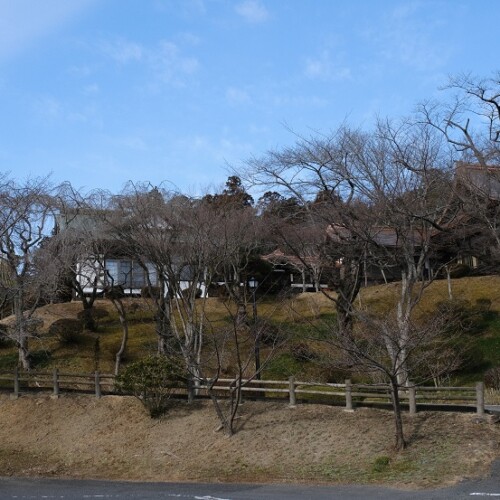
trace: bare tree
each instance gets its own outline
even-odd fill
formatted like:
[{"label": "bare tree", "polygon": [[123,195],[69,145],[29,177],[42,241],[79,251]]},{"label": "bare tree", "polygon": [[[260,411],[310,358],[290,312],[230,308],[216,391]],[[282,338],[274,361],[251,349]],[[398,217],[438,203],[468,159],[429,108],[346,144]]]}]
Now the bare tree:
[{"label": "bare tree", "polygon": [[167,269],[167,273],[170,277],[169,283],[172,288],[171,300],[175,316],[172,326],[172,330],[187,370],[193,381],[195,386],[199,383],[201,377],[200,368],[202,361],[202,351],[204,343],[204,330],[206,322],[205,306],[209,286],[210,287],[217,261],[217,256],[210,244],[211,238],[214,228],[210,210],[199,200],[181,196],[176,202],[176,215],[179,221],[179,237],[174,248],[176,264],[172,267]]},{"label": "bare tree", "polygon": [[156,330],[158,342],[158,352],[163,355],[173,350],[175,341],[172,326],[172,298],[175,292],[172,282],[177,269],[177,258],[175,252],[175,247],[180,236],[179,220],[176,215],[174,204],[170,202],[175,195],[159,187],[153,187],[149,185],[139,185],[129,184],[123,193],[114,198],[114,206],[110,216],[110,223],[116,236],[123,244],[122,250],[131,258],[138,262],[144,271],[148,286],[146,292],[154,305],[155,310]]},{"label": "bare tree", "polygon": [[[440,232],[449,231],[449,224],[454,215],[450,209],[450,196],[442,196],[449,184],[450,157],[445,142],[431,127],[408,121],[393,122],[379,119],[374,132],[367,133],[342,127],[331,136],[300,140],[296,146],[279,152],[271,152],[263,159],[254,159],[249,162],[250,175],[257,184],[274,184],[302,200],[304,206],[310,207],[310,215],[326,223],[325,232],[324,258],[331,258],[330,267],[334,277],[331,281],[337,294],[331,298],[336,304],[338,321],[336,329],[332,333],[350,341],[355,339],[356,324],[363,324],[369,316],[360,314],[354,303],[364,273],[371,267],[400,280],[399,292],[390,326],[379,327],[387,333],[379,337],[385,340],[385,354],[393,367],[392,376],[398,387],[407,386],[410,374],[410,356],[416,351],[412,346],[419,336],[413,334],[412,313],[420,301],[424,290],[433,279],[440,263],[433,262]],[[311,203],[311,198],[322,191],[320,206]],[[347,352],[349,344],[337,342],[338,347]],[[404,446],[404,440],[400,439],[397,446]],[[400,407],[395,394],[395,403]]]},{"label": "bare tree", "polygon": [[29,346],[29,339],[34,332],[33,314],[42,297],[43,286],[43,280],[37,279],[35,271],[35,256],[45,238],[50,235],[53,225],[53,203],[47,179],[27,180],[24,184],[19,184],[12,181],[5,184],[0,193],[0,256],[4,270],[1,286],[4,291],[4,295],[12,301],[15,321],[11,329],[11,335],[17,344],[19,355],[19,364],[25,369],[30,369],[31,365]]},{"label": "bare tree", "polygon": [[150,286],[145,291],[154,305],[159,353],[172,356],[180,355],[184,360],[188,372],[196,384],[200,378],[199,368],[201,360],[205,319],[205,297],[214,269],[214,254],[210,244],[210,233],[214,227],[208,209],[200,201],[156,187],[137,185],[129,185],[127,190],[115,199],[115,208],[111,215],[110,223],[114,232],[122,243],[122,250],[142,268]]},{"label": "bare tree", "polygon": [[450,78],[448,85],[443,89],[453,93],[450,102],[428,101],[419,105],[420,119],[440,131],[461,155],[462,161],[478,163],[483,168],[499,163],[500,157],[500,72],[497,71],[491,78],[478,78],[470,74],[463,74]]},{"label": "bare tree", "polygon": [[[356,325],[354,329],[340,331],[335,324],[330,337],[325,341],[342,355],[335,358],[335,366],[370,376],[376,381],[383,381],[389,383],[394,420],[394,446],[399,451],[407,446],[403,424],[401,402],[401,391],[407,389],[407,383],[403,388],[400,382],[402,376],[412,375],[411,385],[425,382],[449,374],[459,368],[463,361],[464,350],[468,347],[463,343],[462,319],[460,310],[456,308],[440,308],[420,322],[411,320],[402,337],[398,316],[392,312],[382,315],[363,310],[356,310]],[[389,357],[388,351],[392,353]]]},{"label": "bare tree", "polygon": [[97,326],[94,316],[94,303],[98,296],[102,294],[105,284],[105,258],[116,248],[117,242],[110,233],[110,227],[107,222],[109,211],[109,193],[97,191],[86,194],[77,191],[70,184],[66,183],[58,188],[57,201],[56,231],[48,244],[50,252],[54,261],[57,265],[57,274],[61,284],[68,286],[72,289],[74,297],[82,302],[84,327],[88,330],[96,332]]},{"label": "bare tree", "polygon": [[[203,384],[207,386],[209,395],[220,423],[219,430],[223,431],[226,436],[232,436],[237,430],[235,424],[242,401],[243,390],[255,380],[259,380],[262,372],[286,340],[286,336],[279,332],[275,331],[271,342],[267,342],[266,349],[259,365],[254,364],[254,359],[255,348],[264,336],[269,336],[269,325],[264,321],[250,327],[243,327],[239,321],[238,315],[228,306],[227,311],[231,319],[230,324],[224,329],[212,332],[211,339],[207,346],[209,353],[201,370]],[[229,358],[231,362],[231,373],[225,375],[233,378],[229,391],[228,397],[221,396],[218,387],[223,374],[228,372],[223,368]]]},{"label": "bare tree", "polygon": [[212,254],[218,256],[214,270],[214,275],[220,278],[231,300],[237,308],[236,317],[238,325],[243,325],[247,318],[246,308],[248,299],[247,294],[247,282],[249,277],[247,271],[250,261],[259,251],[264,236],[264,227],[256,216],[255,210],[249,206],[240,204],[238,199],[224,197],[222,200],[214,202],[205,198],[203,202],[210,213],[213,230],[210,232],[208,244]]},{"label": "bare tree", "polygon": [[457,202],[461,204],[461,219],[457,231],[456,247],[458,255],[472,258],[479,257],[484,271],[490,272],[496,268],[500,254],[499,208],[500,191],[500,74],[498,70],[491,78],[479,78],[469,74],[462,74],[451,78],[444,90],[451,96],[451,102],[425,102],[419,105],[419,117],[421,121],[439,131],[459,154],[455,176],[454,190]]},{"label": "bare tree", "polygon": [[[271,151],[263,158],[252,158],[247,163],[246,176],[255,186],[271,187],[285,194],[285,198],[296,200],[303,211],[299,220],[301,225],[305,225],[316,234],[315,254],[320,254],[323,265],[330,270],[328,282],[336,294],[326,294],[336,306],[338,322],[345,327],[351,323],[351,309],[362,282],[362,267],[365,243],[353,230],[353,220],[363,221],[352,214],[359,209],[360,203],[348,176],[344,175],[344,162],[347,144],[350,133],[346,127],[341,127],[328,137],[299,138],[296,145],[282,150]],[[302,237],[306,234],[296,229],[294,220],[280,224],[279,218],[273,228],[273,232],[280,235],[285,247],[301,262],[302,266],[312,272],[308,261],[306,247],[310,252],[312,242]],[[319,192],[322,194],[320,203],[313,203]]]}]

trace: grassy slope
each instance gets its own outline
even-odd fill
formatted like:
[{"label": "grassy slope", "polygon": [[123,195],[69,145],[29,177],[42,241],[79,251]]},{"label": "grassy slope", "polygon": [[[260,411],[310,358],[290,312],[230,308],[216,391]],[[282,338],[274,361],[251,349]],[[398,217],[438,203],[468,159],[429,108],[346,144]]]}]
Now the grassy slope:
[{"label": "grassy slope", "polygon": [[[374,482],[410,487],[446,484],[468,476],[486,473],[492,459],[499,456],[500,432],[497,425],[475,422],[474,415],[423,412],[414,417],[405,416],[406,433],[411,445],[404,452],[396,453],[392,450],[392,417],[390,412],[361,408],[351,415],[334,406],[300,405],[292,411],[285,404],[248,402],[242,406],[238,432],[231,440],[213,432],[218,424],[212,409],[207,403],[199,403],[194,409],[181,405],[160,421],[151,421],[138,402],[130,398],[105,397],[98,401],[93,398],[65,396],[56,402],[47,396],[25,397],[13,402],[4,394],[0,399],[0,416],[4,424],[0,430],[0,475],[44,475],[162,480],[278,481],[347,482],[359,483]],[[44,320],[44,334],[32,343],[41,367],[58,366],[70,370],[91,372],[98,358],[101,371],[111,371],[121,336],[118,320],[110,304],[103,301],[96,305],[109,313],[100,319],[98,335],[85,333],[77,344],[66,345],[47,333],[51,322],[62,317],[76,317],[82,305],[76,303],[46,306],[38,312]],[[484,277],[455,280],[452,285],[456,297],[474,303],[479,297],[492,300],[492,313],[477,334],[478,344],[492,364],[500,364],[499,354],[500,332],[497,314],[500,310],[500,277]],[[278,307],[272,302],[259,303],[259,314],[272,316],[299,334],[309,324],[304,318],[315,321],[333,316],[331,303],[321,294],[303,294]],[[143,301],[129,301],[131,327],[128,360],[133,360],[156,348],[151,312]],[[397,290],[397,284],[363,289],[360,303],[383,310],[389,307]],[[426,292],[419,314],[423,314],[447,297],[446,282],[435,282]],[[207,305],[212,322],[217,326],[224,325],[228,312],[218,299],[210,299]],[[3,347],[0,351],[0,365],[12,367],[17,363],[15,349]],[[100,338],[97,356],[95,338]]]},{"label": "grassy slope", "polygon": [[[49,333],[51,322],[64,317],[76,318],[81,309],[81,304],[77,302],[44,306],[37,313],[44,322],[41,337],[30,342],[38,368],[57,367],[76,371],[91,372],[97,368],[104,372],[112,372],[115,354],[119,347],[122,333],[116,312],[108,301],[97,301],[96,306],[101,312],[97,334],[83,333],[75,343],[64,343]],[[452,288],[455,298],[475,304],[478,299],[490,299],[491,309],[478,326],[476,334],[476,346],[485,359],[484,369],[490,366],[500,366],[500,276],[453,279]],[[300,342],[300,335],[314,323],[321,326],[334,317],[334,309],[331,301],[320,293],[305,293],[282,302],[265,300],[258,304],[259,316],[272,318],[273,324],[279,324],[281,329],[293,332],[295,343]],[[130,338],[125,362],[130,362],[156,350],[156,340],[154,332],[153,313],[145,300],[132,299],[127,302],[130,325]],[[362,289],[358,302],[363,306],[382,313],[390,309],[398,292],[398,283]],[[426,291],[416,315],[423,316],[434,308],[437,303],[448,298],[447,282],[435,281]],[[216,298],[207,300],[206,310],[210,319],[207,335],[227,324],[230,315],[225,304]],[[284,353],[270,367],[269,376],[284,376],[301,369],[301,363],[288,353]],[[17,361],[17,356],[14,348],[0,345],[0,369],[13,369]],[[318,369],[310,366],[309,378],[313,378]],[[483,374],[471,374],[475,378]]]},{"label": "grassy slope", "polygon": [[492,461],[499,453],[500,430],[497,425],[477,421],[471,414],[420,412],[416,417],[403,416],[410,446],[397,454],[392,448],[392,417],[391,412],[364,408],[348,413],[337,407],[321,405],[299,405],[291,410],[285,403],[245,402],[240,409],[237,433],[229,439],[217,432],[218,422],[209,401],[199,402],[193,408],[179,402],[162,420],[151,420],[138,401],[130,397],[107,396],[99,400],[89,396],[65,396],[57,401],[43,395],[23,397],[14,401],[0,394],[0,475],[81,477],[161,481],[311,482],[340,483],[384,483],[408,488],[437,486],[455,482],[463,478],[486,474]]}]

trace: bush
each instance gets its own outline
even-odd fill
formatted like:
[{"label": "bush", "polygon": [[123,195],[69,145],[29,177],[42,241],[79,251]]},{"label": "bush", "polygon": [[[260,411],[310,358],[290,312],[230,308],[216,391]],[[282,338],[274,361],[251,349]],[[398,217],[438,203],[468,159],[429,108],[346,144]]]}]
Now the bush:
[{"label": "bush", "polygon": [[486,387],[491,388],[496,390],[500,390],[500,367],[493,367],[486,371],[484,378]]},{"label": "bush", "polygon": [[15,345],[15,343],[8,335],[8,328],[6,325],[0,324],[0,349],[3,348],[7,348],[11,347]]},{"label": "bush", "polygon": [[208,296],[213,298],[214,297],[224,300],[228,298],[228,293],[226,288],[225,285],[221,285],[213,283],[209,285],[208,290]]},{"label": "bush", "polygon": [[[103,308],[93,307],[90,309],[92,317],[96,322],[100,319],[107,318],[110,314],[107,310]],[[80,320],[84,321],[85,319],[85,314],[86,314],[85,310],[78,311],[77,318]]]},{"label": "bush", "polygon": [[158,299],[160,296],[161,292],[160,287],[156,286],[146,286],[141,289],[141,297],[145,298],[149,298]]},{"label": "bush", "polygon": [[479,318],[478,315],[478,311],[474,309],[469,301],[461,299],[455,299],[451,300],[447,300],[441,301],[436,304],[436,314],[448,319],[448,329],[454,330],[458,329],[463,332],[471,333],[475,324]]},{"label": "bush", "polygon": [[290,349],[292,355],[294,359],[301,362],[314,361],[318,359],[318,355],[308,344],[304,342],[293,344]]},{"label": "bush", "polygon": [[381,473],[385,471],[388,467],[390,464],[390,458],[387,456],[380,456],[375,459],[375,460],[372,466],[372,473]]},{"label": "bush", "polygon": [[468,276],[471,274],[471,267],[465,264],[456,264],[450,267],[450,276],[452,279],[456,279]]},{"label": "bush", "polygon": [[52,323],[49,329],[49,334],[55,336],[63,344],[78,344],[82,341],[83,325],[81,320],[68,318],[62,318]]},{"label": "bush", "polygon": [[280,380],[292,376],[297,376],[301,371],[303,367],[302,363],[298,361],[289,353],[283,353],[270,360],[266,365],[264,370],[265,374],[264,378]]},{"label": "bush", "polygon": [[492,303],[491,299],[483,297],[480,298],[478,298],[477,297],[475,306],[478,311],[485,312],[489,312],[491,308],[492,304]]},{"label": "bush", "polygon": [[168,403],[174,389],[181,387],[186,384],[187,378],[180,361],[163,356],[156,355],[144,359],[129,365],[117,379],[117,386],[119,390],[126,393],[130,393],[139,399],[149,412],[151,417],[155,418],[159,417],[165,413],[167,409]]},{"label": "bush", "polygon": [[263,318],[258,318],[256,325],[254,325],[255,333],[258,337],[261,344],[265,345],[272,346],[278,343],[282,340],[282,332],[280,332],[279,328],[274,325],[269,321]]},{"label": "bush", "polygon": [[104,294],[105,298],[112,300],[117,300],[121,299],[125,297],[125,294],[123,286],[119,285],[117,286],[109,287],[105,290]]}]

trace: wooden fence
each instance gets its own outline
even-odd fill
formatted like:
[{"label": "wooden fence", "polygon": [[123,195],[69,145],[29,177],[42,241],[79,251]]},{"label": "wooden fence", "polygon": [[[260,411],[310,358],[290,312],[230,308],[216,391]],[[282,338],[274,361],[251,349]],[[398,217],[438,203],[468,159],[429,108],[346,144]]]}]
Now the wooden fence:
[{"label": "wooden fence", "polygon": [[[242,380],[242,394],[258,398],[286,398],[291,406],[295,406],[298,400],[305,402],[322,402],[344,406],[345,410],[352,411],[356,405],[366,405],[380,402],[387,403],[391,401],[391,387],[386,384],[353,384],[349,379],[342,383],[317,383],[296,381],[294,376],[285,381],[261,380]],[[92,374],[63,373],[56,369],[51,372],[22,372],[17,369],[13,372],[0,372],[0,388],[13,391],[12,396],[16,398],[23,392],[45,390],[50,390],[53,397],[59,397],[61,391],[84,393],[93,393],[98,398],[105,394],[117,394],[114,375],[96,372]],[[475,410],[478,416],[483,416],[485,412],[484,383],[479,381],[474,387],[436,387],[411,385],[400,389],[399,396],[402,403],[408,406],[409,414],[415,414],[419,404],[454,405],[449,409],[457,409],[457,405]],[[220,378],[211,389],[222,397],[227,396],[234,388],[236,383],[234,379]],[[208,392],[208,384],[202,383],[191,389],[199,396],[206,396]],[[185,396],[188,391],[187,387],[179,387],[177,393]]]}]

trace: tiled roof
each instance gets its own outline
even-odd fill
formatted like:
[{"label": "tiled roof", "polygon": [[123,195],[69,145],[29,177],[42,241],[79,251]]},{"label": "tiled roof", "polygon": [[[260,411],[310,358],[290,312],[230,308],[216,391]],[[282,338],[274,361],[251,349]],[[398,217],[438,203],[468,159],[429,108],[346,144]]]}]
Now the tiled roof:
[{"label": "tiled roof", "polygon": [[491,200],[500,201],[500,166],[493,166],[485,167],[475,164],[469,164],[461,162],[457,162],[456,173],[456,181],[462,186],[488,198]]}]

